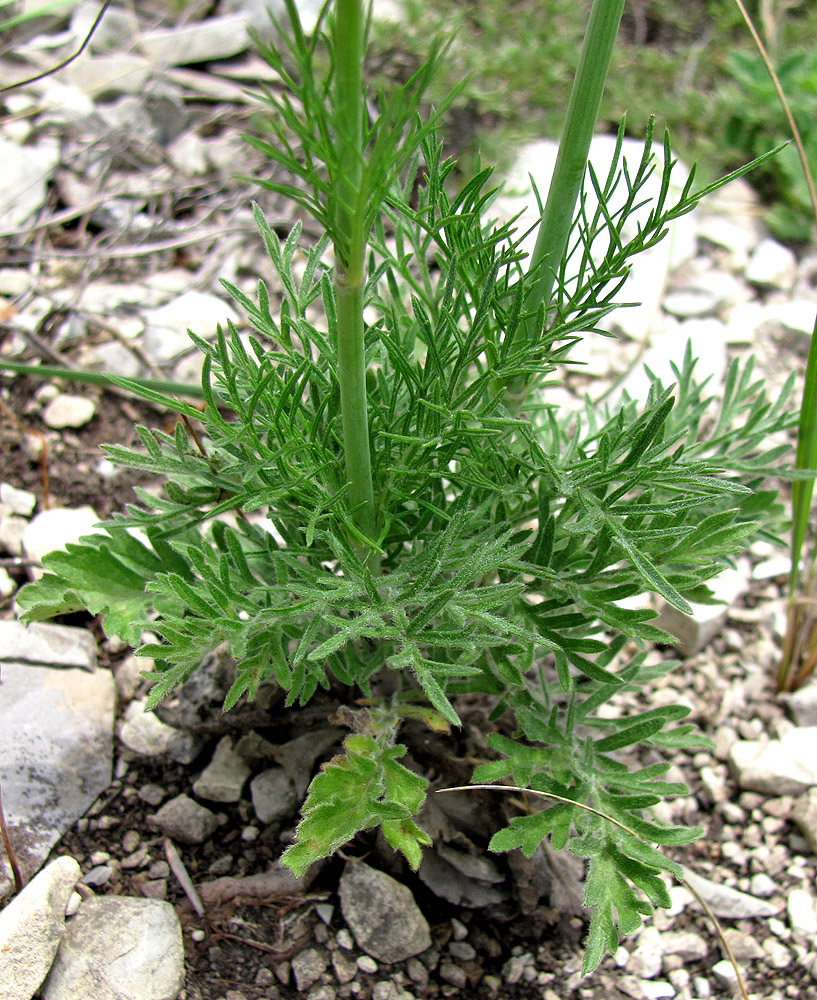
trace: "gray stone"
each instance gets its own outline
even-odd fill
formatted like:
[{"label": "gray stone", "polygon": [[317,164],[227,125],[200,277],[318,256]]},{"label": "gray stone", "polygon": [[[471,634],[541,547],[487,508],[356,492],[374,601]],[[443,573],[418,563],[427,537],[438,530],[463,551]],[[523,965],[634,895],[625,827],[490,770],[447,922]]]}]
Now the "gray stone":
[{"label": "gray stone", "polygon": [[764,951],[752,935],[737,930],[733,928],[724,929],[724,936],[735,957],[739,962],[760,960],[764,957]]},{"label": "gray stone", "polygon": [[439,972],[440,977],[443,981],[460,990],[464,990],[467,986],[467,977],[465,971],[455,963],[448,961],[444,961],[440,963]]},{"label": "gray stone", "polygon": [[27,517],[31,515],[36,504],[36,496],[32,493],[28,491],[16,488],[8,483],[0,483],[0,501],[9,508],[15,514]]},{"label": "gray stone", "polygon": [[310,948],[301,952],[293,958],[291,964],[298,991],[302,992],[308,989],[319,979],[326,969],[327,964],[324,955],[315,948]]},{"label": "gray stone", "polygon": [[75,859],[66,856],[56,859],[27,884],[23,889],[0,913],[0,992],[5,1000],[29,1000],[40,987],[49,971],[64,933],[66,908],[80,874],[80,868]]},{"label": "gray stone", "polygon": [[737,741],[730,749],[729,760],[741,788],[772,795],[799,794],[817,784],[817,727],[797,727],[786,732],[781,739],[764,742],[758,741]]},{"label": "gray stone", "polygon": [[700,935],[691,931],[665,931],[660,934],[660,947],[665,955],[675,955],[683,959],[703,959],[707,957],[709,950],[706,940]]},{"label": "gray stone", "polygon": [[218,819],[212,812],[182,793],[170,800],[150,819],[151,823],[172,839],[191,844],[203,843],[218,828]]},{"label": "gray stone", "polygon": [[159,900],[107,896],[85,900],[74,917],[70,918],[54,964],[43,989],[43,1000],[160,1000],[175,1000],[184,983],[184,958],[181,926],[172,905]]},{"label": "gray stone", "polygon": [[659,931],[653,926],[648,926],[643,929],[638,938],[637,946],[628,959],[626,966],[626,971],[642,979],[655,979],[662,971],[663,949]]},{"label": "gray stone", "polygon": [[354,978],[357,972],[357,965],[340,950],[334,950],[331,959],[334,972],[337,979],[340,984],[348,983]]},{"label": "gray stone", "polygon": [[82,396],[67,394],[60,394],[50,402],[43,413],[43,420],[51,429],[79,428],[90,422],[96,411],[96,404],[91,400]]},{"label": "gray stone", "polygon": [[368,955],[362,955],[357,960],[357,967],[363,972],[367,974],[375,974],[378,970],[378,964]]},{"label": "gray stone", "polygon": [[[93,534],[100,518],[90,506],[84,506],[76,509],[56,508],[43,511],[28,523],[23,534],[22,545],[26,554],[30,559],[42,562],[43,557],[53,551],[64,549],[67,544],[78,542],[81,537]],[[42,570],[32,574],[36,577],[42,575]]]},{"label": "gray stone", "polygon": [[764,918],[774,916],[778,911],[778,907],[764,900],[758,899],[725,885],[715,883],[685,868],[684,874],[685,880],[709,905],[716,916],[734,919]]},{"label": "gray stone", "polygon": [[[57,841],[81,817],[110,783],[112,766],[112,740],[115,694],[112,676],[107,670],[60,669],[12,663],[2,665],[0,745],[0,783],[7,826],[25,879],[38,870]],[[12,888],[4,852],[0,852],[0,898]]]},{"label": "gray stone", "polygon": [[113,870],[110,866],[104,865],[97,865],[88,871],[81,880],[82,884],[86,885],[93,888],[100,888],[109,882],[113,874]]},{"label": "gray stone", "polygon": [[789,967],[792,962],[792,953],[788,948],[775,938],[771,937],[764,940],[763,945],[767,963],[774,969],[781,970]]},{"label": "gray stone", "polygon": [[272,768],[262,772],[253,779],[250,785],[252,800],[255,813],[260,822],[266,824],[288,817],[295,808],[296,800],[294,785],[283,768]]},{"label": "gray stone", "polygon": [[0,663],[13,663],[55,667],[76,668],[92,672],[97,668],[97,646],[92,634],[85,629],[37,622],[26,625],[16,620],[0,621]]},{"label": "gray stone", "polygon": [[232,739],[228,736],[224,736],[217,745],[211,762],[193,784],[193,788],[197,797],[217,802],[237,802],[241,797],[242,790],[251,772],[250,766],[234,751]]},{"label": "gray stone", "polygon": [[341,741],[343,735],[342,730],[336,727],[320,726],[313,729],[275,748],[273,755],[276,762],[281,765],[293,781],[297,797],[302,798],[311,780],[314,764],[318,757]]},{"label": "gray stone", "polygon": [[799,827],[812,853],[817,854],[817,788],[813,787],[795,802],[792,818]]},{"label": "gray stone", "polygon": [[409,889],[389,876],[360,862],[348,861],[340,881],[339,892],[343,916],[359,947],[377,960],[387,963],[395,963],[422,952],[431,946],[431,941],[428,924],[417,906]]},{"label": "gray stone", "polygon": [[55,138],[42,138],[34,145],[21,145],[4,138],[0,138],[0,160],[3,164],[3,184],[0,193],[0,235],[11,233],[23,226],[26,221],[44,203],[47,185],[60,160],[60,142]]}]

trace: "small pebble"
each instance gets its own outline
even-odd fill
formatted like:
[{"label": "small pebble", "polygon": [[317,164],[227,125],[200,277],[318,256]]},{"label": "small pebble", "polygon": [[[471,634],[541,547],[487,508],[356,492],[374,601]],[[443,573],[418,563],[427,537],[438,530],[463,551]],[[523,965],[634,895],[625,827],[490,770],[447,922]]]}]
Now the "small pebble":
[{"label": "small pebble", "polygon": [[378,968],[377,962],[368,955],[362,955],[357,960],[357,967],[363,972],[369,974],[373,974],[377,972]]},{"label": "small pebble", "polygon": [[43,414],[43,420],[47,426],[53,429],[76,428],[82,427],[92,419],[96,410],[95,404],[92,400],[79,396],[67,394],[59,394],[48,404]]},{"label": "small pebble", "polygon": [[468,936],[468,929],[461,921],[456,918],[452,918],[451,921],[452,934],[455,941],[464,941]]},{"label": "small pebble", "polygon": [[159,805],[163,801],[167,794],[165,790],[159,786],[154,784],[146,784],[141,787],[138,792],[138,797],[147,804],[154,807]]},{"label": "small pebble", "polygon": [[338,945],[345,950],[351,950],[353,947],[353,941],[350,932],[345,928],[341,928],[336,935],[336,940]]},{"label": "small pebble", "polygon": [[98,888],[104,886],[109,881],[113,874],[113,869],[105,865],[99,865],[91,869],[85,874],[81,880],[83,884],[94,888]]},{"label": "small pebble", "polygon": [[128,830],[122,838],[122,849],[127,854],[134,852],[139,845],[140,841],[140,836],[138,832],[134,830]]}]

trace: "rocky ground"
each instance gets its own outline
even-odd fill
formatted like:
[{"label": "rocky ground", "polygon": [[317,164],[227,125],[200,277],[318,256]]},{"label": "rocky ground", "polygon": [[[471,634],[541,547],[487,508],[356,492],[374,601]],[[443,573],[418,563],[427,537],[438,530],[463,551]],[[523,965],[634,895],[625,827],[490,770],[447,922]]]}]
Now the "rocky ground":
[{"label": "rocky ground", "polygon": [[[489,791],[431,796],[422,821],[435,839],[415,877],[377,836],[361,837],[300,884],[276,865],[312,774],[343,737],[331,691],[297,712],[283,710],[276,690],[224,717],[217,710],[230,679],[230,663],[217,651],[183,693],[154,716],[143,713],[142,662],[82,618],[24,630],[15,620],[14,596],[47,551],[86,532],[150,480],[115,470],[97,449],[103,440],[136,444],[135,423],[172,428],[168,414],[115,392],[60,381],[1,375],[0,598],[0,786],[11,843],[29,884],[17,897],[4,856],[0,880],[0,993],[12,999],[250,1000],[305,995],[314,1000],[460,996],[594,1000],[729,997],[736,987],[730,963],[688,888],[674,887],[673,902],[586,980],[581,977],[582,871],[575,860],[542,849],[533,859],[485,852],[492,833],[531,802]],[[274,75],[246,49],[245,22],[255,5],[226,1],[189,7],[183,34],[172,32],[162,5],[112,5],[87,54],[56,75],[5,95],[0,134],[5,184],[0,196],[0,360],[26,360],[195,382],[198,365],[185,330],[207,337],[227,318],[243,323],[216,280],[225,276],[251,295],[260,275],[274,288],[247,206],[254,196],[282,236],[294,220],[284,204],[232,175],[265,169],[239,139],[254,106],[244,82]],[[704,839],[675,855],[720,919],[753,998],[817,998],[817,684],[788,699],[775,698],[772,681],[785,622],[786,553],[763,543],[720,581],[724,604],[666,624],[679,635],[676,670],[637,703],[686,702],[716,750],[673,755],[673,773],[691,792],[667,806],[667,816],[706,828]],[[817,303],[817,259],[795,254],[765,237],[751,190],[739,182],[674,228],[669,241],[641,263],[624,296],[645,305],[618,314],[618,340],[590,338],[553,398],[573,408],[584,393],[642,392],[642,363],[667,375],[688,338],[715,385],[731,357],[752,353],[772,395],[791,371],[802,372]],[[439,788],[468,782],[472,764],[487,757],[488,706],[477,700],[460,705],[465,725],[455,736],[405,729],[413,762]],[[74,49],[99,7],[80,5],[70,25],[49,23],[0,57],[0,85],[33,74]],[[535,144],[522,150],[501,211],[515,211],[529,169],[544,189],[552,145]],[[594,148],[597,166],[610,151],[604,138]],[[623,714],[637,707],[631,696],[614,707]]]}]

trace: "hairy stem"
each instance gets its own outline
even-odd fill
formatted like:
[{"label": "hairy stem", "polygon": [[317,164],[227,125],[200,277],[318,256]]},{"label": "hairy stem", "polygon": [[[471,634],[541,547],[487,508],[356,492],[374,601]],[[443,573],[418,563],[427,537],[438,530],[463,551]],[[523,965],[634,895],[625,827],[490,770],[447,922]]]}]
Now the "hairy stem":
[{"label": "hairy stem", "polygon": [[363,230],[365,203],[363,195],[363,121],[364,109],[363,70],[365,21],[362,0],[337,0],[334,33],[335,71],[334,112],[337,134],[338,173],[334,179],[335,219],[335,287],[337,302],[338,348],[338,369],[345,459],[350,501],[357,526],[370,538],[376,534],[366,392],[363,308],[364,303],[366,234]]},{"label": "hairy stem", "polygon": [[[556,163],[530,264],[530,269],[539,268],[539,275],[528,294],[525,306],[534,312],[541,303],[549,305],[554,282],[564,255],[586,169],[588,155],[625,0],[594,0],[565,117]],[[535,332],[529,326],[528,336]]]}]

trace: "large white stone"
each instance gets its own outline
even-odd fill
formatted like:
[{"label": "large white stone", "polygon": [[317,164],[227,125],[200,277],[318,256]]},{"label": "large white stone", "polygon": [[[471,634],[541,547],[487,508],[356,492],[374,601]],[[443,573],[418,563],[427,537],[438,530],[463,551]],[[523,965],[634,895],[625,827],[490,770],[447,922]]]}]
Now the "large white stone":
[{"label": "large white stone", "polygon": [[189,290],[161,307],[146,312],[147,328],[143,336],[143,343],[146,350],[156,362],[169,361],[194,346],[188,335],[188,329],[204,339],[215,338],[219,324],[225,328],[228,320],[237,323],[238,317],[234,309],[222,299],[211,293]]},{"label": "large white stone", "polygon": [[716,916],[735,919],[768,918],[778,913],[779,908],[770,902],[754,897],[725,885],[714,882],[685,868],[684,876],[686,881],[709,905]]},{"label": "large white stone", "polygon": [[14,514],[25,516],[30,516],[36,504],[36,495],[28,491],[16,488],[8,483],[0,483],[0,502],[9,507]]},{"label": "large white stone", "polygon": [[[109,670],[59,669],[14,663],[3,663],[0,690],[0,784],[9,835],[25,878],[31,876],[42,864],[57,841],[78,820],[109,785],[111,778],[115,687]],[[11,889],[11,879],[4,853],[0,852],[0,898]]]},{"label": "large white stone", "polygon": [[748,588],[748,567],[741,563],[737,569],[728,568],[708,583],[717,604],[691,603],[692,615],[687,614],[664,602],[658,616],[652,624],[676,636],[678,640],[677,650],[685,657],[691,656],[706,646],[724,627],[730,608]]},{"label": "large white stone", "polygon": [[[633,258],[630,276],[618,296],[618,301],[640,303],[636,307],[618,311],[606,322],[612,327],[621,329],[634,339],[642,340],[651,328],[664,292],[669,272],[694,255],[696,250],[696,219],[693,211],[670,224],[666,238],[649,250]],[[518,235],[532,230],[523,242],[523,247],[529,254],[536,245],[538,214],[530,179],[533,178],[543,203],[546,199],[558,151],[558,143],[551,140],[541,140],[523,146],[506,178],[506,187],[492,209],[503,220],[522,212],[516,224]],[[593,138],[589,159],[601,183],[605,181],[616,146],[616,136],[598,135]],[[655,144],[653,149],[656,159],[655,170],[642,189],[639,200],[655,198],[659,192],[663,161],[661,144]],[[643,152],[643,142],[625,137],[620,168],[626,158],[631,178],[637,169]],[[677,201],[689,171],[679,160],[673,169],[668,202],[670,206]],[[631,216],[622,231],[622,239],[626,241],[635,236],[638,224],[644,224],[651,208],[647,203]],[[591,218],[598,203],[588,172],[586,183],[586,211]],[[607,250],[608,238],[603,230],[593,243],[593,257],[599,261]],[[626,197],[626,185],[623,178],[609,203],[613,212],[622,205]],[[567,267],[568,281],[578,266],[577,256]]]},{"label": "large white stone", "polygon": [[42,1000],[175,1000],[184,983],[184,958],[181,925],[170,903],[154,899],[107,896],[87,899],[67,922],[66,931],[51,971],[43,987]]},{"label": "large white stone", "polygon": [[27,884],[23,889],[0,913],[0,994],[4,1000],[29,1000],[40,987],[49,971],[64,933],[66,905],[81,874],[80,865],[71,857],[64,856],[55,860]]},{"label": "large white stone", "polygon": [[729,759],[741,788],[777,796],[789,794],[799,794],[817,785],[817,726],[793,728],[784,734],[781,739],[766,742],[756,741],[737,741],[730,749]]},{"label": "large white stone", "polygon": [[140,49],[149,58],[162,65],[179,66],[230,58],[246,50],[250,43],[247,17],[240,13],[211,18],[170,29],[143,33],[140,38]]},{"label": "large white stone", "polygon": [[748,282],[765,287],[773,287],[789,291],[796,277],[796,259],[794,253],[788,248],[778,243],[770,238],[766,238],[759,243],[752,254],[744,274]]}]

